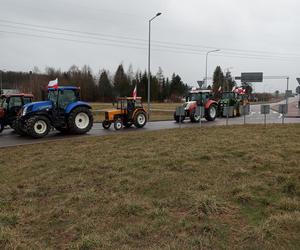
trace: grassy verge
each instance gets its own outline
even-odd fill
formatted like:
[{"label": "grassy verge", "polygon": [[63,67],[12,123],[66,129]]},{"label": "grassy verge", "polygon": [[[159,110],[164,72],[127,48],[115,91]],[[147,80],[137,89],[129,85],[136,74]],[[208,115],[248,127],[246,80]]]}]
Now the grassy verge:
[{"label": "grassy verge", "polygon": [[123,134],[93,138],[79,138],[59,142],[5,149],[0,149],[0,249],[146,249],[297,249],[300,244],[300,147],[300,125],[270,126],[266,130],[261,126],[248,126],[181,129]]}]

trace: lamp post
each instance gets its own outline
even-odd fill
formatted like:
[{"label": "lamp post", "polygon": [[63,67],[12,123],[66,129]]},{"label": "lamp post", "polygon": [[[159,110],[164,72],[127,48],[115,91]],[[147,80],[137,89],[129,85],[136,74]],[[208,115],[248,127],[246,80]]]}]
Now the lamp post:
[{"label": "lamp post", "polygon": [[205,84],[207,88],[207,72],[208,68],[207,70],[208,66],[208,55],[211,53],[220,51],[220,49],[215,49],[217,50],[212,50],[207,52],[206,55],[206,64],[205,79]]},{"label": "lamp post", "polygon": [[160,11],[159,13],[157,13],[154,17],[149,20],[149,35],[148,52],[148,109],[147,107],[148,111],[148,121],[150,117],[150,87],[151,83],[150,76],[150,56],[151,40],[151,22],[157,17],[161,15]]}]

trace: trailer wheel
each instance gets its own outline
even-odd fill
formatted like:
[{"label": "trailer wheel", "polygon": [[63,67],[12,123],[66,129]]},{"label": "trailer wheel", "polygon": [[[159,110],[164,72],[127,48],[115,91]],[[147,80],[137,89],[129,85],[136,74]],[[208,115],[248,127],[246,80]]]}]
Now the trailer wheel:
[{"label": "trailer wheel", "polygon": [[110,122],[106,120],[105,119],[102,123],[103,128],[105,129],[109,129],[111,125],[111,122]]},{"label": "trailer wheel", "polygon": [[114,123],[114,126],[115,130],[118,130],[122,129],[123,124],[122,123],[121,119],[117,119]]},{"label": "trailer wheel", "polygon": [[28,135],[34,138],[42,138],[46,136],[49,132],[51,128],[50,122],[48,118],[43,116],[33,116],[27,120],[26,126],[26,130]]},{"label": "trailer wheel", "polygon": [[207,121],[214,121],[217,115],[217,110],[216,105],[212,104],[208,109],[207,111],[206,109],[206,117],[205,117]]},{"label": "trailer wheel", "polygon": [[68,121],[68,127],[70,128],[70,132],[74,133],[75,134],[84,134],[88,132],[92,128],[93,124],[93,116],[90,110],[91,109],[89,109],[85,107],[78,107],[73,110],[69,116]]},{"label": "trailer wheel", "polygon": [[139,111],[135,114],[134,119],[134,123],[135,127],[140,128],[144,127],[146,125],[147,121],[147,117],[145,112],[143,111]]}]

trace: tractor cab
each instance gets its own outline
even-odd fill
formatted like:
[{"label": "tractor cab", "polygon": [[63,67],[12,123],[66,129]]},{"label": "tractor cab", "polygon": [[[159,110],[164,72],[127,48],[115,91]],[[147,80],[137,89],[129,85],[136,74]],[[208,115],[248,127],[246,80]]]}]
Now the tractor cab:
[{"label": "tractor cab", "polygon": [[143,108],[142,101],[141,97],[135,97],[137,98],[129,97],[120,97],[116,99],[117,104],[117,108],[115,109],[109,110],[105,112],[105,119],[102,123],[104,129],[109,129],[112,123],[114,123],[114,126],[117,131],[123,127],[121,126],[130,127],[134,124],[137,128],[141,128],[145,125],[147,121],[147,117],[145,109]]},{"label": "tractor cab", "polygon": [[192,102],[197,102],[198,106],[205,104],[209,99],[212,99],[212,95],[210,90],[192,90],[186,98],[186,101],[187,103]]},{"label": "tractor cab", "polygon": [[15,119],[17,118],[18,114],[24,105],[31,103],[33,99],[33,95],[29,94],[25,94],[21,93],[23,94],[11,94],[1,95],[0,98],[0,131],[1,133],[4,128],[4,127],[8,125],[12,126]]},{"label": "tractor cab", "polygon": [[48,100],[51,101],[56,109],[64,111],[68,106],[69,105],[77,102],[80,101],[80,88],[76,87],[71,87],[65,86],[67,87],[60,87],[56,89],[52,88],[49,88],[48,91]]}]

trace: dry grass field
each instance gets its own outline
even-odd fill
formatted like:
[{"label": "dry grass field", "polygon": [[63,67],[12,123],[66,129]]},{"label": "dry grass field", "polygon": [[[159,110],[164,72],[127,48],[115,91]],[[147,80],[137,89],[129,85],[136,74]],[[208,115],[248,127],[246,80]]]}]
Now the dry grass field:
[{"label": "dry grass field", "polygon": [[97,249],[300,249],[300,125],[270,126],[266,129],[262,126],[245,126],[178,129],[148,132],[128,133],[98,137],[81,137],[63,141],[27,146],[0,149],[0,249],[78,249],[82,250]]}]

